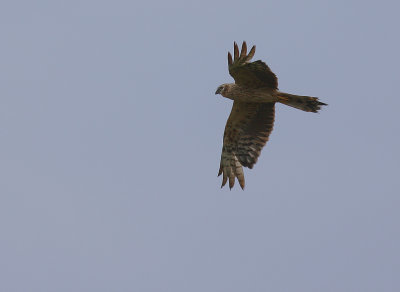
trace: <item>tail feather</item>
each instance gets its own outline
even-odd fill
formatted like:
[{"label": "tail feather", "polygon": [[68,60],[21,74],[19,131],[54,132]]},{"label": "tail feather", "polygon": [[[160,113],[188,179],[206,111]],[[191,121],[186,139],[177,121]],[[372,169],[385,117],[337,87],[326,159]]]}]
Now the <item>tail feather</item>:
[{"label": "tail feather", "polygon": [[317,97],[303,96],[295,95],[282,92],[279,92],[278,97],[278,102],[279,102],[292,107],[308,112],[319,112],[317,111],[321,109],[321,106],[327,105],[327,104],[320,102]]}]

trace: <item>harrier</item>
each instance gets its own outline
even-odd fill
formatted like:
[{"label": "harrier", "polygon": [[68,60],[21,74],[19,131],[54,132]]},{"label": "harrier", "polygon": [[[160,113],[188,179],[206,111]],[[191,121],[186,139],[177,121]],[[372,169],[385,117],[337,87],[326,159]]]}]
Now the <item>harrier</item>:
[{"label": "harrier", "polygon": [[273,128],[275,109],[275,103],[277,102],[308,112],[317,112],[323,105],[328,105],[319,101],[316,97],[294,95],[278,91],[278,81],[276,76],[265,63],[260,60],[250,62],[255,53],[255,46],[253,46],[248,54],[246,42],[243,42],[240,54],[237,44],[234,42],[234,59],[228,51],[228,67],[230,75],[234,78],[235,83],[223,84],[217,88],[215,94],[219,94],[234,101],[233,106],[225,127],[220,166],[218,176],[223,175],[221,188],[226,184],[229,177],[229,184],[230,190],[234,185],[236,177],[242,189],[244,189],[245,183],[244,175],[242,166],[247,167],[251,169],[257,161],[262,149],[266,143]]}]

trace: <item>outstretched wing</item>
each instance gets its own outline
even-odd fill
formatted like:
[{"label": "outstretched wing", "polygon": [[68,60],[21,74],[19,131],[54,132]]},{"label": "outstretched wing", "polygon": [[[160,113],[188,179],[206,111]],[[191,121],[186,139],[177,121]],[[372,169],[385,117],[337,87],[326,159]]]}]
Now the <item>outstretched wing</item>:
[{"label": "outstretched wing", "polygon": [[253,88],[257,88],[266,87],[274,89],[278,89],[278,81],[276,76],[265,63],[260,60],[250,63],[249,62],[255,54],[255,46],[253,46],[247,55],[247,47],[246,42],[243,42],[241,51],[239,56],[239,50],[237,45],[235,41],[234,46],[234,58],[232,61],[232,55],[228,51],[228,66],[230,75],[234,78],[236,84],[246,87]]},{"label": "outstretched wing", "polygon": [[232,109],[225,128],[222,153],[219,172],[218,176],[223,174],[222,188],[229,178],[229,188],[234,187],[235,177],[237,178],[242,189],[244,189],[245,183],[244,175],[242,166],[252,168],[257,161],[262,149],[266,143],[273,128],[275,108],[275,103],[246,103],[234,101]]}]

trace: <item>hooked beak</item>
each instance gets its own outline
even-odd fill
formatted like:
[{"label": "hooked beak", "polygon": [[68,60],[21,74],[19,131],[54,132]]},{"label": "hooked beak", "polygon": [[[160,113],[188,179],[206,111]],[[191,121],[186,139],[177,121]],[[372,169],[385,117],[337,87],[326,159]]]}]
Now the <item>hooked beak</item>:
[{"label": "hooked beak", "polygon": [[218,87],[215,93],[216,94],[220,94],[222,90],[222,87]]}]

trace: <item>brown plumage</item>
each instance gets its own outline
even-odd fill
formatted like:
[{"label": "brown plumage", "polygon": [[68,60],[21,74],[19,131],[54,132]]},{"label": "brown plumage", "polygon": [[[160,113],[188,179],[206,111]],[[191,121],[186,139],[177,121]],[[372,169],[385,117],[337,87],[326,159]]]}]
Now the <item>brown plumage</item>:
[{"label": "brown plumage", "polygon": [[278,91],[278,81],[276,76],[265,63],[260,60],[253,62],[249,62],[255,54],[255,46],[253,46],[248,55],[246,42],[243,42],[242,48],[240,52],[236,43],[234,43],[234,57],[228,51],[228,66],[230,75],[234,78],[235,83],[227,84],[223,84],[217,88],[216,94],[220,94],[225,97],[234,100],[233,106],[224,131],[223,145],[221,157],[220,167],[218,175],[223,175],[222,187],[226,184],[229,178],[229,187],[233,188],[236,177],[242,189],[244,189],[245,183],[244,175],[242,166],[252,168],[257,161],[262,149],[266,143],[273,128],[275,112],[275,103],[279,102],[304,111],[313,112],[317,112],[321,106],[326,104],[318,101],[318,97],[300,96],[286,93]]}]

